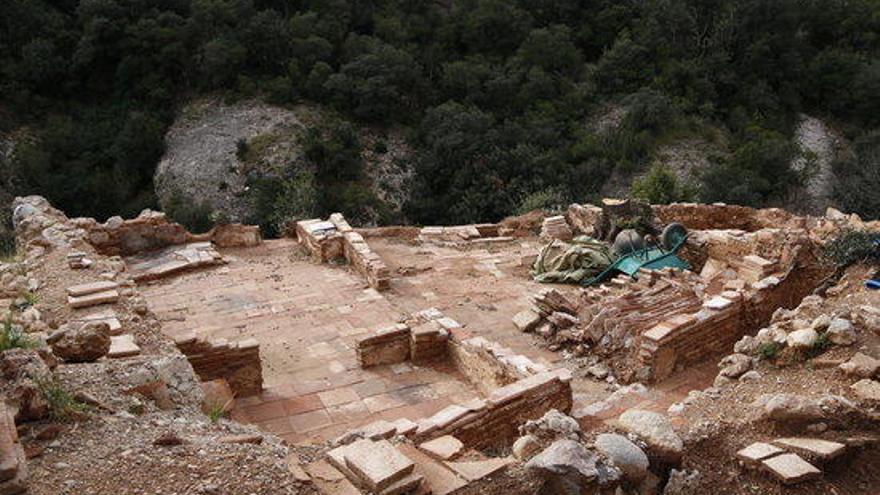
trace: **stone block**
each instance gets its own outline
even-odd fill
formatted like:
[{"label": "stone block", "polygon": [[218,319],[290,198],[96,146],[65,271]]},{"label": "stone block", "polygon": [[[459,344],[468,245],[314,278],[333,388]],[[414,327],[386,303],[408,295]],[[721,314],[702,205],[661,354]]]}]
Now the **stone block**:
[{"label": "stone block", "polygon": [[796,454],[788,453],[769,458],[762,461],[763,467],[772,475],[784,484],[794,484],[810,480],[818,479],[821,475],[821,471],[811,464],[804,460]]},{"label": "stone block", "polygon": [[346,464],[370,490],[381,492],[396,482],[402,480],[412,473],[415,464],[386,440],[374,441],[364,439],[353,443],[346,447],[343,453]]},{"label": "stone block", "polygon": [[828,461],[842,455],[846,449],[846,445],[841,443],[814,438],[790,437],[788,438],[778,438],[773,441],[774,445],[790,450],[813,459],[824,461]]},{"label": "stone block", "polygon": [[464,449],[463,443],[451,435],[445,435],[418,445],[420,449],[426,452],[430,455],[441,460],[450,460],[459,456]]},{"label": "stone block", "polygon": [[118,289],[119,285],[115,282],[109,281],[98,281],[89,283],[72,286],[67,288],[67,295],[75,297],[79,297],[100,292],[104,292]]},{"label": "stone block", "polygon": [[121,358],[139,355],[141,350],[134,340],[134,336],[130,334],[124,334],[126,335],[111,336],[111,342],[107,357],[112,358]]},{"label": "stone block", "polygon": [[747,464],[754,465],[759,465],[761,461],[770,457],[783,453],[785,450],[770,444],[762,442],[756,442],[736,452],[736,457]]}]

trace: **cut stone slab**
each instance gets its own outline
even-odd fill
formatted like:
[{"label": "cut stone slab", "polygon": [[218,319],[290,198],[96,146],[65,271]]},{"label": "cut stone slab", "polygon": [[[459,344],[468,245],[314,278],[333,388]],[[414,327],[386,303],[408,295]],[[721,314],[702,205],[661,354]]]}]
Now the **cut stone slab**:
[{"label": "cut stone slab", "polygon": [[107,357],[112,358],[121,358],[139,355],[141,351],[140,347],[135,343],[133,335],[129,334],[124,334],[126,335],[111,336],[111,342],[110,349],[107,354]]},{"label": "cut stone slab", "polygon": [[796,454],[788,453],[769,458],[761,462],[764,468],[780,481],[785,484],[794,484],[810,480],[818,479],[821,475],[821,471],[811,464],[804,460]]},{"label": "cut stone slab", "polygon": [[413,493],[423,483],[424,478],[421,474],[413,473],[394,483],[387,488],[379,492],[378,495],[401,495],[407,493]]},{"label": "cut stone slab", "polygon": [[396,426],[392,423],[385,420],[378,420],[363,427],[361,430],[366,438],[373,440],[378,440],[391,438],[396,432]]},{"label": "cut stone slab", "polygon": [[799,454],[824,461],[830,460],[844,453],[847,445],[840,443],[821,439],[811,438],[789,437],[791,438],[781,438],[773,440],[773,444],[793,451]]},{"label": "cut stone slab", "polygon": [[869,379],[862,379],[851,386],[854,392],[862,399],[874,401],[880,401],[880,382]]},{"label": "cut stone slab", "polygon": [[418,426],[415,422],[412,421],[407,418],[400,418],[391,422],[394,426],[398,435],[409,436],[417,430]]},{"label": "cut stone slab", "polygon": [[463,443],[451,435],[447,435],[422,443],[419,448],[431,455],[441,460],[450,460],[459,456],[464,448]]},{"label": "cut stone slab", "polygon": [[71,308],[76,309],[84,308],[104,304],[117,302],[120,296],[118,291],[114,290],[108,290],[110,291],[99,292],[81,296],[68,296],[68,304]]},{"label": "cut stone slab", "polygon": [[846,362],[841,364],[839,367],[845,374],[862,378],[871,378],[880,374],[880,360],[859,352],[854,355]]},{"label": "cut stone slab", "polygon": [[100,292],[104,292],[118,289],[118,285],[116,282],[108,281],[99,281],[72,286],[67,288],[68,296],[79,297]]},{"label": "cut stone slab", "polygon": [[486,477],[506,469],[513,461],[510,457],[503,458],[493,458],[485,460],[477,461],[447,462],[446,465],[448,466],[459,475],[469,481],[475,481]]},{"label": "cut stone slab", "polygon": [[782,449],[768,443],[760,442],[756,442],[740,450],[736,453],[736,457],[747,464],[759,465],[761,461],[774,456],[786,452]]},{"label": "cut stone slab", "polygon": [[724,297],[716,296],[709,300],[704,303],[703,307],[716,310],[721,310],[726,308],[733,304],[733,301]]},{"label": "cut stone slab", "polygon": [[346,464],[368,488],[374,491],[382,491],[411,474],[414,468],[414,463],[408,458],[402,454],[391,444],[385,440],[375,442],[367,439],[363,439],[347,446],[343,453]]},{"label": "cut stone slab", "polygon": [[407,444],[403,444],[398,447],[402,453],[415,462],[415,472],[422,475],[426,481],[426,485],[430,488],[433,495],[448,495],[456,492],[468,484],[466,480],[444,465],[429,456],[414,446]]}]

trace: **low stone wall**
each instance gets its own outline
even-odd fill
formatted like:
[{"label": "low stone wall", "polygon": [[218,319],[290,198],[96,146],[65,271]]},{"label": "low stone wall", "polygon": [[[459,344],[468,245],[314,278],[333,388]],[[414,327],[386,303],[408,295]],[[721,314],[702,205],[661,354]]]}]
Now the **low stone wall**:
[{"label": "low stone wall", "polygon": [[432,416],[418,421],[418,428],[410,433],[420,442],[448,434],[460,439],[468,448],[482,448],[508,446],[518,435],[518,426],[528,420],[538,418],[551,409],[569,412],[572,406],[571,375],[567,370],[548,371],[546,367],[482,337],[458,338],[461,325],[434,308],[417,313],[410,325],[401,324],[381,329],[359,340],[357,344],[358,361],[363,366],[398,363],[410,359],[430,360],[448,356],[455,368],[487,398],[474,400],[464,405],[452,405]]},{"label": "low stone wall", "polygon": [[726,354],[740,338],[768,324],[774,311],[780,308],[791,308],[797,306],[801,299],[811,293],[817,282],[827,274],[824,268],[817,264],[813,254],[805,246],[793,254],[785,274],[767,277],[751,285],[749,290],[730,290],[706,301],[698,312],[678,315],[661,322],[641,335],[639,353],[639,362],[650,367],[654,382],[669,377],[679,367],[695,364]]},{"label": "low stone wall", "polygon": [[342,215],[334,212],[327,221],[316,219],[301,221],[296,223],[295,231],[299,241],[312,255],[317,261],[324,262],[337,258],[343,258],[366,279],[370,286],[378,290],[386,290],[390,284],[390,272],[385,264],[381,259],[368,245],[361,234],[355,232]]},{"label": "low stone wall", "polygon": [[485,400],[476,400],[462,406],[451,406],[430,417],[419,421],[415,436],[417,443],[446,435],[452,435],[461,441],[467,448],[480,449],[509,446],[519,435],[518,430],[519,426],[527,421],[542,417],[547,411],[554,409],[567,413],[571,412],[572,404],[571,375],[566,369],[539,373],[494,390]]},{"label": "low stone wall", "polygon": [[360,338],[356,344],[356,354],[359,365],[363,368],[375,366],[400,363],[409,360],[410,354],[411,331],[408,325],[402,324],[382,328],[365,337]]},{"label": "low stone wall", "polygon": [[806,226],[805,219],[778,208],[757,209],[743,206],[720,204],[675,203],[667,205],[653,205],[652,209],[659,222],[663,224],[677,222],[692,230],[725,229],[733,229],[751,232],[765,228],[802,228]]},{"label": "low stone wall", "polygon": [[206,340],[198,337],[193,332],[176,338],[175,343],[180,351],[186,356],[196,373],[202,381],[209,381],[221,378],[225,379],[237,397],[243,397],[259,394],[263,389],[262,366],[259,354],[259,343],[254,339],[249,339],[237,342],[230,342],[225,339]]}]

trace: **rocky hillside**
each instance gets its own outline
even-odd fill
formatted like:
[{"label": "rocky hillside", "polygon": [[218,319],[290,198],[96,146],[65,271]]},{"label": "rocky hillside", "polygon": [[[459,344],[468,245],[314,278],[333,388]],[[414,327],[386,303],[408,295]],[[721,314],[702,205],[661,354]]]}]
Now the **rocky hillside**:
[{"label": "rocky hillside", "polygon": [[[314,165],[305,156],[303,142],[307,133],[332,117],[331,112],[316,106],[304,105],[282,107],[251,100],[230,104],[214,99],[199,99],[185,106],[166,135],[166,152],[158,166],[154,178],[156,194],[162,207],[167,208],[176,202],[206,208],[213,216],[235,222],[240,221],[261,222],[258,200],[252,186],[254,182],[264,178],[280,179],[297,171],[311,173]],[[411,176],[408,147],[399,133],[376,130],[364,127],[357,130],[361,146],[360,152],[372,193],[398,212],[408,197],[407,182]]]}]

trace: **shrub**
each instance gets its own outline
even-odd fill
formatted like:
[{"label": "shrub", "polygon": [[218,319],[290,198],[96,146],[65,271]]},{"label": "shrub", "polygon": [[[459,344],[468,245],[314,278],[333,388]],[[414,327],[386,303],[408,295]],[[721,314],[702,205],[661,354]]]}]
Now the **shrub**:
[{"label": "shrub", "polygon": [[203,233],[209,231],[214,225],[212,218],[212,208],[204,201],[198,202],[188,198],[180,191],[173,191],[168,201],[164,206],[164,211],[170,219],[181,224],[188,230],[193,233]]},{"label": "shrub", "polygon": [[558,188],[549,188],[531,193],[524,196],[516,210],[516,215],[522,215],[535,210],[541,210],[547,213],[555,214],[563,212],[570,201],[568,197],[563,191]]},{"label": "shrub", "polygon": [[632,196],[652,204],[665,204],[682,201],[693,201],[695,194],[694,189],[688,184],[681,184],[675,173],[667,166],[656,162],[646,175],[633,181],[631,192]]},{"label": "shrub", "polygon": [[863,231],[846,231],[824,246],[822,254],[824,258],[838,266],[843,268],[856,263],[865,263],[880,264],[880,234]]},{"label": "shrub", "polygon": [[826,332],[820,333],[820,334],[807,353],[808,357],[814,357],[819,355],[826,351],[832,344]]},{"label": "shrub", "polygon": [[13,324],[11,314],[3,323],[0,333],[0,352],[15,348],[32,348],[37,346],[37,342],[24,334],[23,329],[19,326]]},{"label": "shrub", "polygon": [[779,345],[774,342],[769,342],[761,345],[758,349],[757,354],[761,359],[766,360],[771,360],[776,358],[781,350]]},{"label": "shrub", "polygon": [[56,378],[50,376],[36,380],[37,386],[49,405],[50,416],[53,420],[60,421],[74,420],[83,416],[88,412],[88,406],[76,400]]},{"label": "shrub", "polygon": [[867,219],[875,219],[880,218],[880,131],[874,131],[855,141],[853,156],[847,159],[840,160],[834,163],[833,167],[837,180],[833,191],[834,197],[839,206],[846,211],[856,213]]}]

